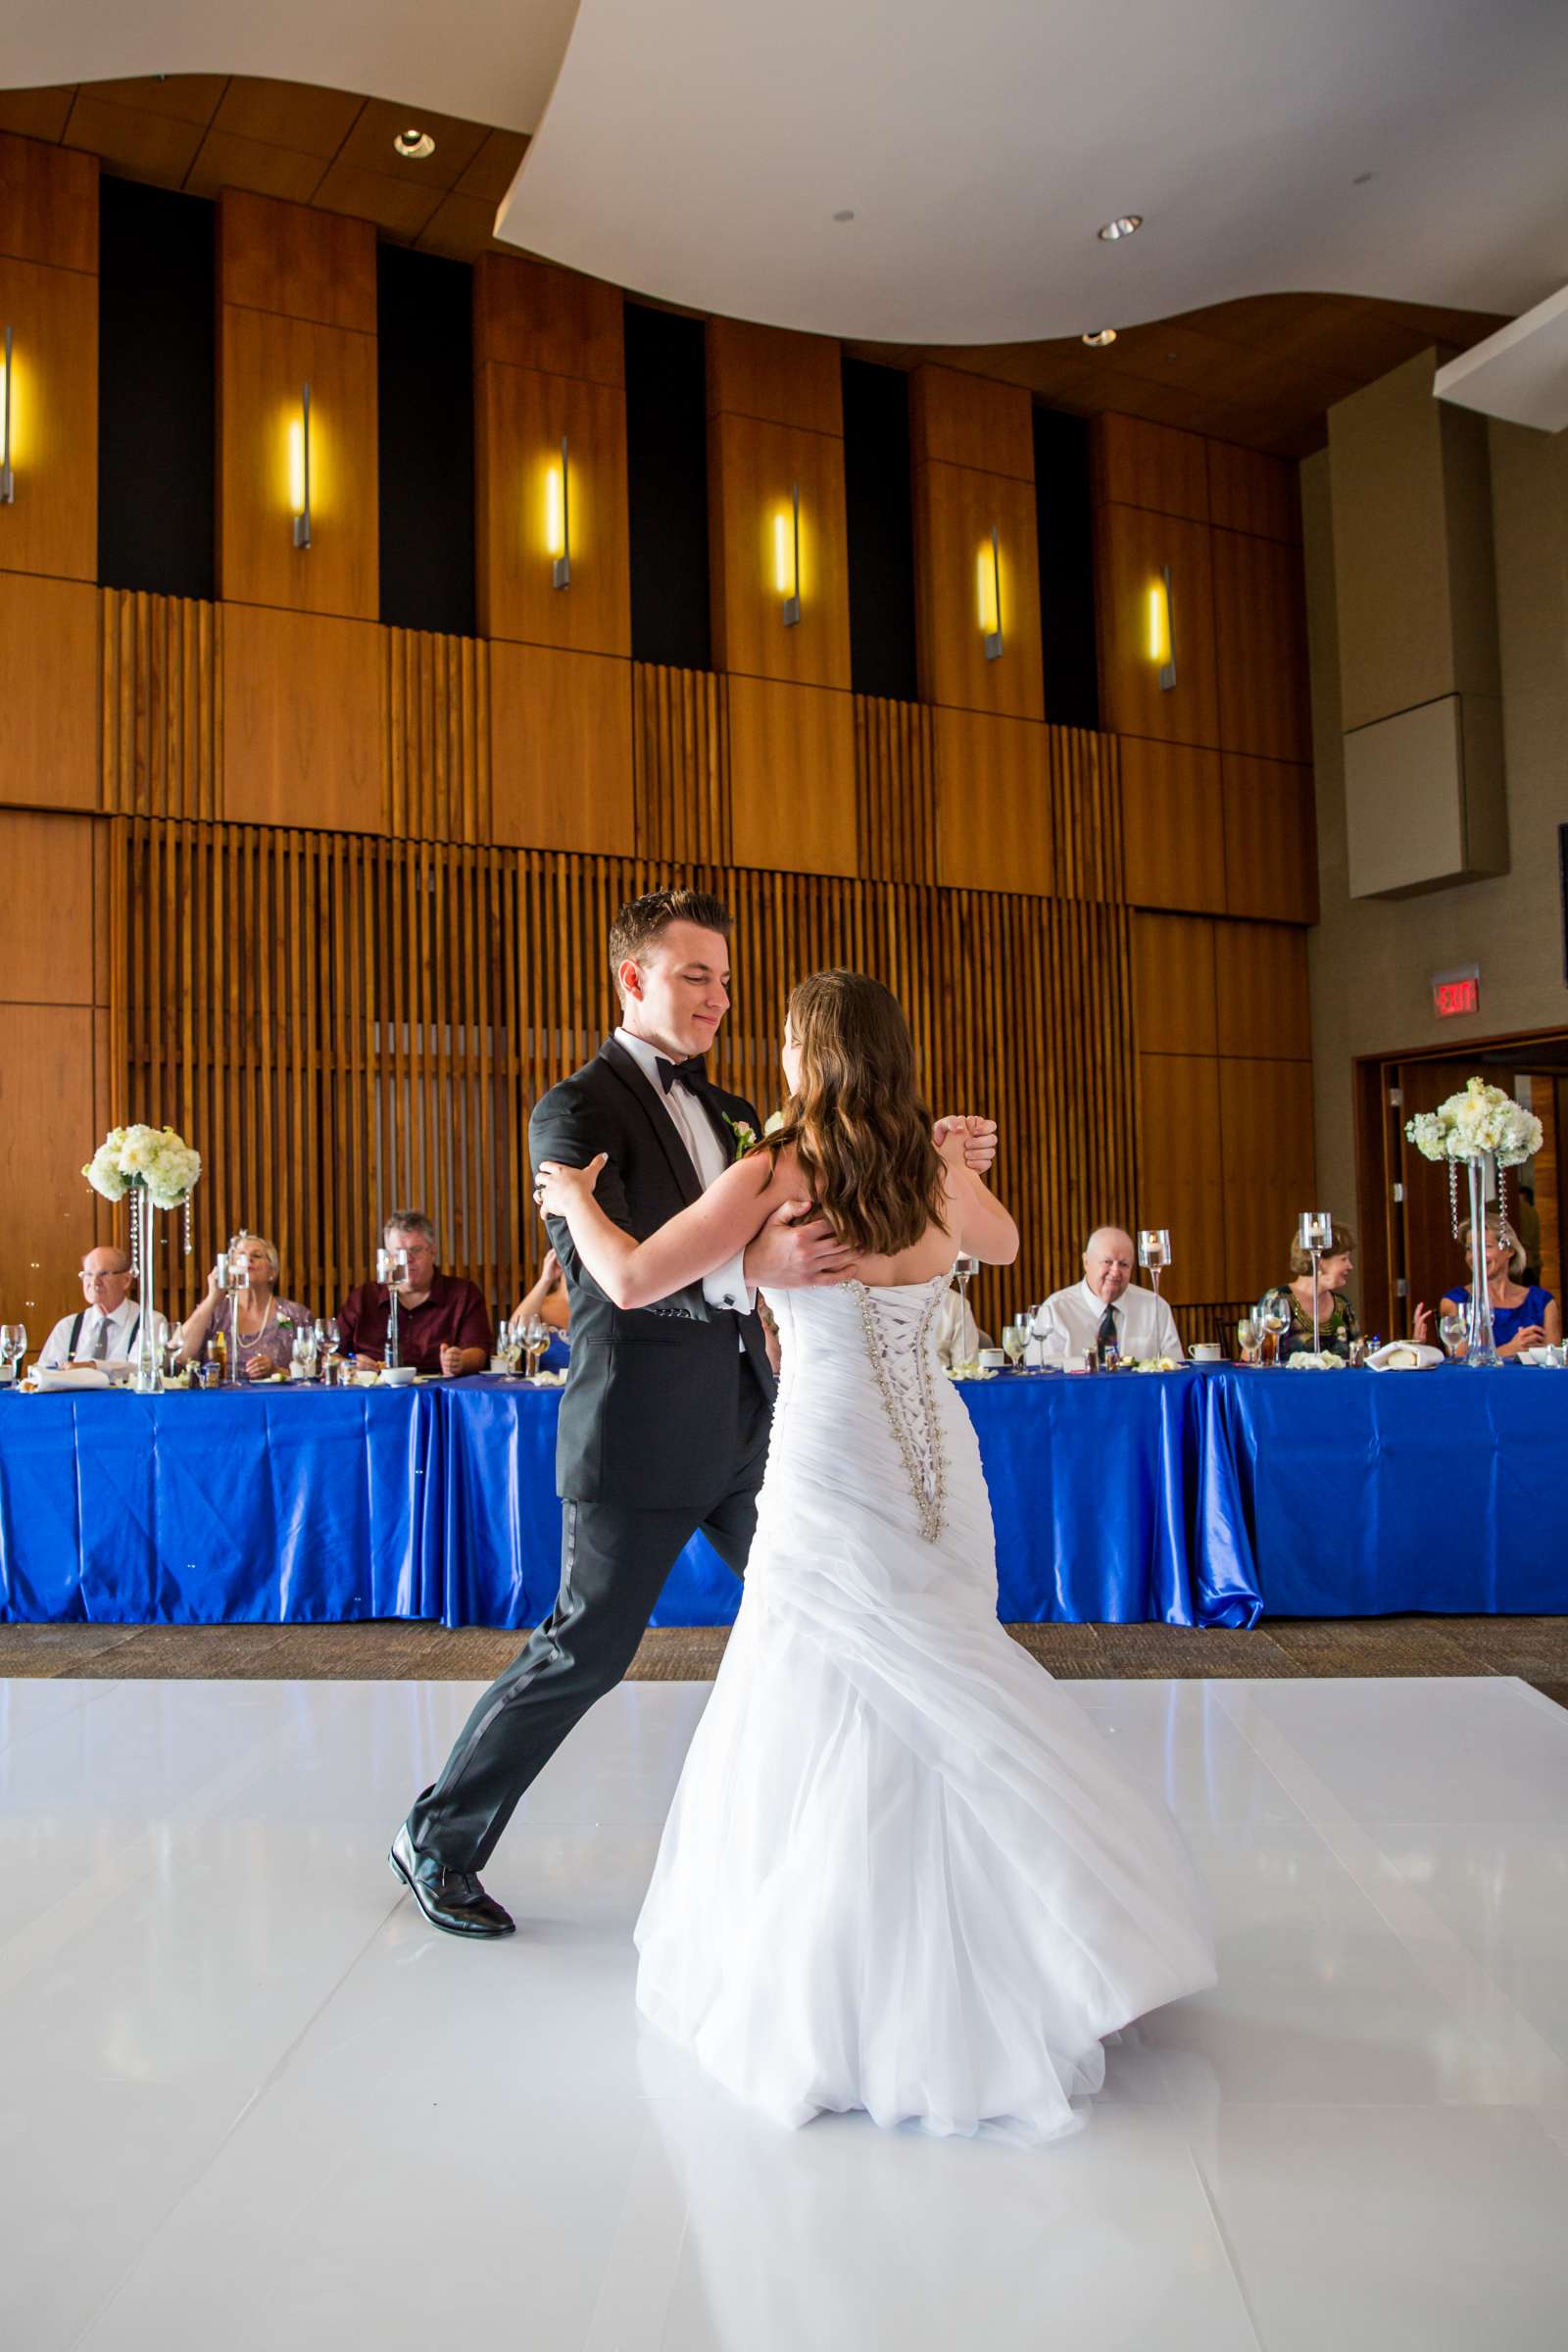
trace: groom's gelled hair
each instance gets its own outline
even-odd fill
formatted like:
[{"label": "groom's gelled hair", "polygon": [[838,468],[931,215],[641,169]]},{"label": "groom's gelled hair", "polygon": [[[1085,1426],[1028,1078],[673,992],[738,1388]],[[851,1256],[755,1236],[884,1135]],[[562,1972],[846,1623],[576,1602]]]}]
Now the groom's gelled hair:
[{"label": "groom's gelled hair", "polygon": [[727,940],[732,927],[728,909],[715,896],[687,888],[668,888],[649,893],[625,905],[610,930],[609,949],[612,973],[618,985],[619,964],[628,959],[641,964],[667,926],[680,920],[720,934]]}]

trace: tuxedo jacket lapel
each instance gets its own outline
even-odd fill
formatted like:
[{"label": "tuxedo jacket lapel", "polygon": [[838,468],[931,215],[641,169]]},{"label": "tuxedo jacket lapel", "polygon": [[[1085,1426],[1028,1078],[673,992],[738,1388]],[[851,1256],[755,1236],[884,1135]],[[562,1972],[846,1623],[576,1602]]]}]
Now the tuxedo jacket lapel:
[{"label": "tuxedo jacket lapel", "polygon": [[662,1152],[685,1203],[689,1205],[701,1199],[703,1188],[683,1140],[635,1061],[613,1036],[601,1047],[600,1056],[629,1093]]}]

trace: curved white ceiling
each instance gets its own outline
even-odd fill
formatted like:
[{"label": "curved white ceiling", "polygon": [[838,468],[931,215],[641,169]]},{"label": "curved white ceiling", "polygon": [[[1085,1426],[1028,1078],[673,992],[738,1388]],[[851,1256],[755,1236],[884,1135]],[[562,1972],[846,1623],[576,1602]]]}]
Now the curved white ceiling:
[{"label": "curved white ceiling", "polygon": [[5,0],[6,39],[0,74],[9,88],[168,74],[246,74],[308,83],[408,104],[500,128],[531,133],[541,117],[570,33],[578,0]]},{"label": "curved white ceiling", "polygon": [[[1261,291],[1353,292],[1497,312],[1524,309],[1568,278],[1568,8],[1556,0],[583,0],[556,89],[500,218],[497,234],[580,270],[692,307],[856,338],[983,345],[1152,319]],[[1115,247],[1096,239],[1100,222],[1130,211],[1146,216],[1143,232]]]},{"label": "curved white ceiling", "polygon": [[[324,84],[536,134],[497,225],[515,244],[638,290],[704,309],[861,339],[977,344],[1028,340],[1162,318],[1262,291],[1352,292],[1509,313],[1529,307],[1568,279],[1568,6],[1557,0],[9,0],[4,76],[12,86],[182,72],[246,74]],[[1101,221],[1131,210],[1147,217],[1142,233],[1115,247],[1096,240]]]}]

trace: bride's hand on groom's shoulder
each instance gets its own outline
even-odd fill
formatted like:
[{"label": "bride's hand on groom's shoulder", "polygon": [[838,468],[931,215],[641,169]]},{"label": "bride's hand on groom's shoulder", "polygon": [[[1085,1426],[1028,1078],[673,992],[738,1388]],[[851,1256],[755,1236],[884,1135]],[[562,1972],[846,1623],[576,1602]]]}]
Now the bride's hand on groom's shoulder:
[{"label": "bride's hand on groom's shoulder", "polygon": [[591,1198],[599,1175],[608,1162],[608,1153],[600,1152],[583,1168],[573,1168],[558,1162],[546,1160],[539,1164],[535,1196],[543,1215],[569,1217],[573,1205]]},{"label": "bride's hand on groom's shoulder", "polygon": [[948,1164],[955,1167],[965,1167],[983,1177],[988,1175],[995,1161],[998,1146],[997,1122],[974,1114],[951,1114],[936,1121],[933,1133],[935,1146]]}]

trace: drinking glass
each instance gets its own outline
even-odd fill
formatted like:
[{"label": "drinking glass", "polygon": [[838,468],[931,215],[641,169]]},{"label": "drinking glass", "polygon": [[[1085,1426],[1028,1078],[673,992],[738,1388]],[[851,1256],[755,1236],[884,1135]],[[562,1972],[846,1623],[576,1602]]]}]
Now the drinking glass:
[{"label": "drinking glass", "polygon": [[1438,1326],[1440,1340],[1448,1357],[1454,1358],[1466,1340],[1467,1332],[1467,1319],[1463,1311],[1449,1311],[1440,1314]]},{"label": "drinking glass", "polygon": [[528,1360],[528,1378],[530,1382],[535,1376],[538,1363],[548,1349],[553,1334],[550,1326],[536,1315],[524,1320],[517,1334],[521,1348]]},{"label": "drinking glass", "polygon": [[183,1344],[179,1326],[171,1326],[167,1332],[164,1347],[165,1361],[164,1372],[166,1383],[173,1380],[178,1376]]},{"label": "drinking glass", "polygon": [[1236,1324],[1236,1342],[1242,1360],[1250,1361],[1260,1340],[1260,1328],[1251,1316],[1241,1316]]},{"label": "drinking glass", "polygon": [[1277,1366],[1279,1362],[1279,1343],[1292,1326],[1292,1304],[1287,1295],[1279,1290],[1266,1295],[1259,1304],[1257,1318],[1264,1336],[1265,1361]]},{"label": "drinking glass", "polygon": [[1020,1314],[1007,1324],[1003,1334],[1004,1348],[1014,1370],[1022,1369],[1032,1330],[1032,1318]]},{"label": "drinking glass", "polygon": [[291,1349],[291,1362],[293,1368],[303,1380],[311,1380],[315,1378],[317,1367],[317,1344],[313,1331],[303,1327],[296,1331]]},{"label": "drinking glass", "polygon": [[25,1355],[27,1347],[27,1335],[24,1325],[17,1323],[0,1325],[0,1362],[13,1371],[13,1376]]}]

